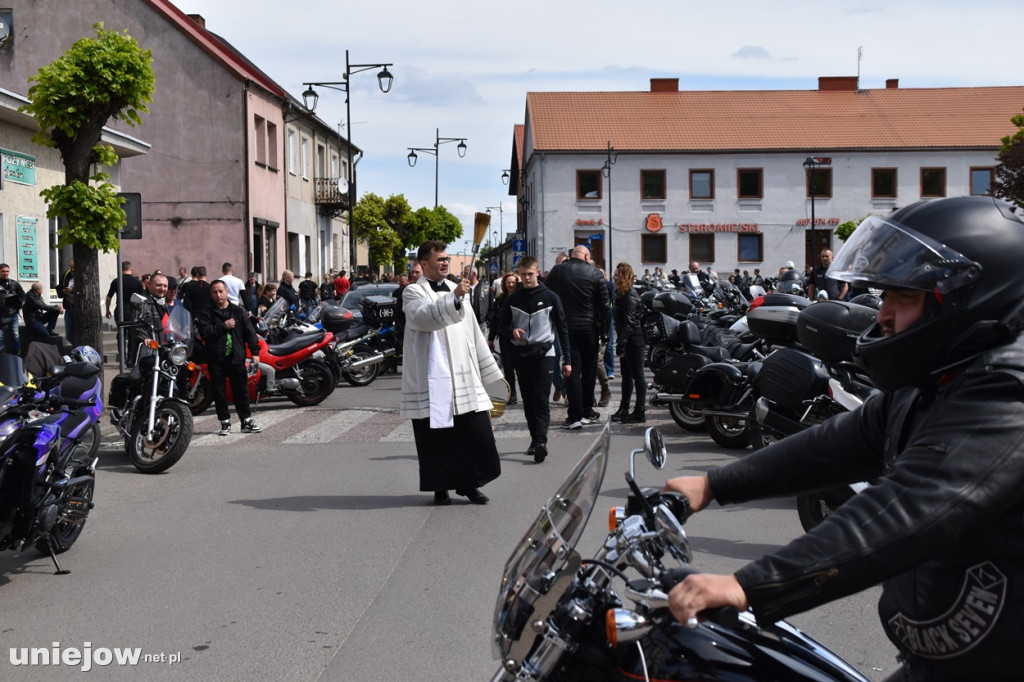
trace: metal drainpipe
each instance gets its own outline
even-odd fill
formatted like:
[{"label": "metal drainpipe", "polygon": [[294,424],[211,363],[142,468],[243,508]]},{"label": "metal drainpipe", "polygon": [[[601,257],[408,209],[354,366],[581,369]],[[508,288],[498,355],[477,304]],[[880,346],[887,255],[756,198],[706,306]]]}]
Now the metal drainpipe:
[{"label": "metal drainpipe", "polygon": [[[252,217],[250,213],[250,203],[249,198],[250,186],[250,163],[252,162],[248,135],[250,115],[249,102],[249,92],[252,81],[246,80],[244,88],[244,132],[243,136],[244,146],[244,170],[243,179],[244,185],[242,194],[243,198],[243,222],[246,245],[246,254],[250,272],[255,270],[255,259],[257,255],[252,252]],[[267,273],[261,272],[265,280]]]},{"label": "metal drainpipe", "polygon": [[[542,152],[540,155],[539,172],[539,177],[541,204],[537,222],[538,224],[538,241],[542,241],[542,236],[545,232],[545,228],[543,221],[545,215],[544,204],[544,199],[545,195],[544,188],[544,169],[546,158],[546,154]],[[536,185],[534,188],[534,194],[536,197],[537,190]],[[533,206],[533,202],[531,202],[530,206]]]}]

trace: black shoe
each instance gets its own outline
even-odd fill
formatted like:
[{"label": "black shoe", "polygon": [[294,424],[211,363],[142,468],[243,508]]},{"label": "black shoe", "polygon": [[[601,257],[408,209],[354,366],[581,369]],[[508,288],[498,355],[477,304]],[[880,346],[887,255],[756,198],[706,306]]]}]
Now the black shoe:
[{"label": "black shoe", "polygon": [[439,491],[434,491],[434,505],[441,506],[451,505],[452,501],[447,490],[443,490]]},{"label": "black shoe", "polygon": [[546,443],[541,443],[536,445],[533,456],[535,463],[542,463],[546,459],[547,455],[547,450]]},{"label": "black shoe", "polygon": [[474,487],[473,489],[461,490],[455,490],[456,494],[467,498],[471,503],[479,505],[485,505],[489,502],[489,498]]},{"label": "black shoe", "polygon": [[517,395],[514,393],[512,393],[509,398],[506,404],[507,405],[513,405],[518,403]]},{"label": "black shoe", "polygon": [[614,413],[610,415],[611,422],[621,422],[629,416],[629,411],[628,406],[624,405],[620,405],[619,409]]},{"label": "black shoe", "polygon": [[598,423],[600,420],[600,413],[593,411],[588,415],[585,415],[581,420],[582,425],[588,425]]},{"label": "black shoe", "polygon": [[646,422],[645,412],[645,408],[636,408],[627,416],[621,419],[621,423],[636,424],[642,424]]}]

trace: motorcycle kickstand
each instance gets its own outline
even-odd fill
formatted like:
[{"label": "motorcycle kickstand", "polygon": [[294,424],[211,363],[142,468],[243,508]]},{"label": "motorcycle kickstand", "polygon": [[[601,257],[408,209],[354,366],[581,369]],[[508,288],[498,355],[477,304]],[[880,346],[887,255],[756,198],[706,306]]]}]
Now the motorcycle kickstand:
[{"label": "motorcycle kickstand", "polygon": [[69,569],[62,569],[57,557],[53,543],[53,539],[51,535],[47,534],[46,541],[47,548],[49,555],[55,566],[55,575],[65,575],[71,572]]}]

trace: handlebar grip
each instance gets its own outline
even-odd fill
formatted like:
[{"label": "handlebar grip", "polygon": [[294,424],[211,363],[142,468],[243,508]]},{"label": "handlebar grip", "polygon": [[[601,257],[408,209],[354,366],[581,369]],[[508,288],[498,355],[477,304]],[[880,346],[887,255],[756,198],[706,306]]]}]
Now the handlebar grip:
[{"label": "handlebar grip", "polygon": [[[698,618],[693,618],[684,625],[691,628],[696,628],[700,620],[707,620],[729,628],[736,627],[739,623],[739,612],[734,606],[722,606],[701,611]],[[683,581],[687,576],[701,572],[691,567],[678,567],[662,573],[660,577],[661,585],[666,594],[677,584]]]}]

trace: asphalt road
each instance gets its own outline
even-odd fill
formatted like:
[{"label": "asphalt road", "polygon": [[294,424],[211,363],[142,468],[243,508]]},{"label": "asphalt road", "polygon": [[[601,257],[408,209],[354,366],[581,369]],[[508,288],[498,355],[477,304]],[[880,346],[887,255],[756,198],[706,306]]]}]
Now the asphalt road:
[{"label": "asphalt road", "polygon": [[[430,494],[418,492],[417,465],[410,424],[397,418],[399,377],[383,377],[367,388],[341,387],[320,406],[301,409],[283,401],[260,405],[256,417],[265,430],[259,434],[220,435],[212,412],[198,418],[193,443],[181,462],[162,475],[137,474],[117,441],[104,443],[97,478],[96,506],[77,544],[60,558],[69,575],[55,576],[50,560],[34,551],[0,553],[0,680],[127,679],[368,681],[409,679],[421,682],[489,679],[498,666],[491,656],[491,618],[503,564],[533,518],[597,434],[597,426],[576,433],[552,429],[549,460],[538,466],[523,454],[529,440],[520,407],[511,407],[496,424],[503,476],[485,488],[492,502],[482,508],[457,497],[451,507],[432,507]],[[687,526],[699,569],[729,572],[801,533],[793,499],[726,508],[713,507],[693,518]],[[883,636],[875,614],[877,588],[792,619],[794,623],[876,680],[895,669],[895,650]],[[705,436],[683,433],[662,410],[653,410],[647,423],[663,428],[670,456],[664,472],[638,463],[639,483],[659,486],[668,476],[708,470],[743,454],[720,449]],[[580,547],[584,556],[594,553],[603,537],[605,509],[624,500],[628,451],[642,445],[643,426],[614,426],[614,451],[596,512]],[[20,665],[24,648],[59,649],[66,658],[58,665]],[[115,649],[140,650],[138,664],[118,665]],[[71,648],[94,661],[88,673]],[[555,406],[553,424],[564,418],[564,408]]]}]

